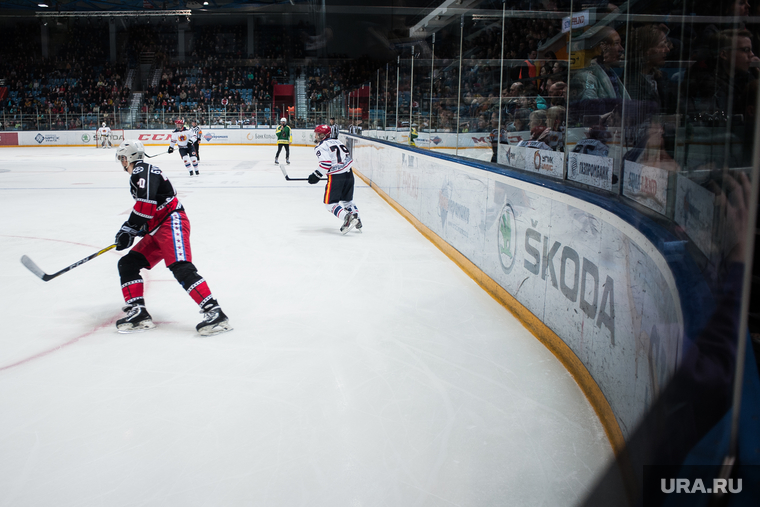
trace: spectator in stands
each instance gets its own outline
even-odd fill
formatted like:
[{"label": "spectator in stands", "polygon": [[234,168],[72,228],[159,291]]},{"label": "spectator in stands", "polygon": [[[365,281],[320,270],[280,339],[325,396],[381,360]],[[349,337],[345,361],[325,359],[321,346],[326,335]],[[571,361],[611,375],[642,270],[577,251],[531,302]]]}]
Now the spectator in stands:
[{"label": "spectator in stands", "polygon": [[530,140],[523,140],[518,143],[519,146],[541,149],[542,150],[551,150],[551,147],[542,140],[542,134],[547,130],[546,123],[547,116],[545,110],[537,110],[530,113],[529,125],[530,133]]},{"label": "spectator in stands", "polygon": [[564,151],[564,138],[566,111],[564,107],[560,106],[552,106],[546,112],[546,128],[537,139],[546,143],[553,151]]},{"label": "spectator in stands", "polygon": [[669,87],[669,83],[664,77],[660,69],[664,64],[670,49],[667,37],[666,28],[662,25],[646,25],[633,30],[629,40],[629,56],[626,61],[626,67],[628,90],[632,99],[654,103],[657,112],[665,109]]},{"label": "spectator in stands", "polygon": [[515,111],[520,107],[518,99],[522,96],[525,90],[525,85],[521,82],[515,82],[510,86],[509,91],[509,95],[510,99],[507,103],[506,110],[509,114],[514,114]]},{"label": "spectator in stands", "polygon": [[593,49],[595,56],[588,67],[578,72],[573,76],[571,84],[578,88],[578,100],[619,99],[626,99],[630,98],[621,81],[614,69],[619,63],[624,51],[621,38],[617,31],[609,27],[604,27],[600,32],[601,38],[599,42]]},{"label": "spectator in stands", "polygon": [[564,106],[566,102],[567,87],[565,82],[561,81],[557,81],[550,86],[548,92],[550,98],[550,102],[552,106]]},{"label": "spectator in stands", "polygon": [[517,109],[514,114],[512,123],[507,125],[507,132],[520,132],[528,130],[528,124],[530,113],[530,111],[526,109]]}]

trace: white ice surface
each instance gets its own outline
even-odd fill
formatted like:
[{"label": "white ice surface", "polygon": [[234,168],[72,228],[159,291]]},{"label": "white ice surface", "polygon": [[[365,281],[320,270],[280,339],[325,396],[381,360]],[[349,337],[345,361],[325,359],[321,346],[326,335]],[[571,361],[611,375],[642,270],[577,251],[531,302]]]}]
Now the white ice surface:
[{"label": "white ice surface", "polygon": [[[340,221],[328,213],[321,202],[323,186],[285,180],[273,162],[275,147],[201,147],[201,177],[190,179],[176,153],[153,159],[172,180],[191,220],[194,262],[234,325],[234,331],[207,339],[195,334],[199,311],[162,263],[146,275],[146,303],[158,327],[142,334],[117,334],[113,323],[124,314],[116,264],[122,252],[109,252],[45,284],[18,262],[24,253],[50,274],[108,245],[133,206],[126,175],[114,159],[114,151],[89,148],[0,148],[0,389],[0,506],[351,506],[563,506],[576,504],[611,458],[611,448],[598,418],[570,375],[533,335],[358,178],[355,196],[364,224],[364,234],[339,235]],[[289,175],[303,178],[317,166],[311,148],[293,147]],[[148,147],[148,153],[160,153],[166,148]]]}]

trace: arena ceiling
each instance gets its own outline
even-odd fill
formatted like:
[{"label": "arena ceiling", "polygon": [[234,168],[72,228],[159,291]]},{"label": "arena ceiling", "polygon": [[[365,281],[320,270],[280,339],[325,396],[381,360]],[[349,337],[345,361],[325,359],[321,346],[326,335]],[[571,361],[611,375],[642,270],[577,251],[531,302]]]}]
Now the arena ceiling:
[{"label": "arena ceiling", "polygon": [[327,10],[351,8],[360,9],[400,9],[404,11],[413,10],[420,13],[436,8],[447,0],[372,0],[366,1],[354,0],[350,1],[342,0],[122,0],[118,1],[112,0],[3,0],[0,4],[0,13],[16,10],[20,13],[43,12],[99,12],[106,14],[115,11],[136,11],[189,9],[197,13],[232,12],[252,12],[263,9],[268,10],[279,7],[284,11],[289,11],[307,9],[311,10],[320,9],[324,6]]}]

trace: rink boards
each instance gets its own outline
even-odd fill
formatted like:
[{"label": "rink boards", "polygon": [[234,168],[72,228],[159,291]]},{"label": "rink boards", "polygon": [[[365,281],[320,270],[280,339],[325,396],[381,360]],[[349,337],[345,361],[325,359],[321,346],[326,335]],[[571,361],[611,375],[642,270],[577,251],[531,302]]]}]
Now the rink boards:
[{"label": "rink boards", "polygon": [[442,156],[430,155],[365,138],[347,137],[347,144],[352,145],[356,169],[361,175],[467,271],[479,283],[520,317],[560,359],[576,378],[602,419],[613,445],[617,450],[678,365],[683,349],[684,323],[678,288],[666,258],[651,239],[618,214],[565,191],[560,183],[552,184],[473,163],[468,166]]}]

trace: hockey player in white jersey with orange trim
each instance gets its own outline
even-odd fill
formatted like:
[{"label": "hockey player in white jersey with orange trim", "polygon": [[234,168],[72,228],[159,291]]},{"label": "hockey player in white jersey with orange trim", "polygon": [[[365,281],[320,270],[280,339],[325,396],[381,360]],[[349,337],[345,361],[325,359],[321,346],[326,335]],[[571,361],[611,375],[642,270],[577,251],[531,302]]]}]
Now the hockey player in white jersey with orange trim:
[{"label": "hockey player in white jersey with orange trim", "polygon": [[105,147],[112,148],[111,137],[111,130],[104,121],[100,129],[98,129],[97,133],[101,143],[102,148],[107,148]]},{"label": "hockey player in white jersey with orange trim", "polygon": [[314,149],[319,163],[319,168],[309,175],[308,180],[310,184],[317,184],[323,176],[327,175],[327,182],[323,201],[328,211],[344,222],[340,229],[342,234],[346,234],[354,227],[361,232],[362,224],[357,207],[353,204],[354,177],[351,167],[353,163],[352,155],[346,146],[337,139],[330,139],[331,130],[329,125],[319,125],[314,129],[316,145]]},{"label": "hockey player in white jersey with orange trim", "polygon": [[193,176],[193,170],[195,175],[199,175],[199,166],[194,146],[194,135],[193,131],[189,130],[185,127],[183,118],[175,121],[176,128],[171,135],[170,146],[167,153],[172,153],[176,144],[178,147],[180,156],[189,172],[190,176]]}]

